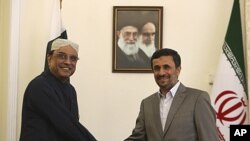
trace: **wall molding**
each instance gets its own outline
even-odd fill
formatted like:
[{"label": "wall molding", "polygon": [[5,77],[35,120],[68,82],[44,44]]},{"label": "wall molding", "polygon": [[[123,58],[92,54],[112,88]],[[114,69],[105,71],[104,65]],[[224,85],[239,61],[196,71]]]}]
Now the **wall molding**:
[{"label": "wall molding", "polygon": [[7,140],[10,141],[16,141],[17,139],[17,114],[18,84],[18,73],[19,67],[18,69],[19,47],[19,41],[20,21],[20,0],[11,0],[10,9],[10,14],[11,12],[10,19],[10,25],[9,48],[9,64],[8,71],[9,69],[8,78],[8,90],[7,115]]}]

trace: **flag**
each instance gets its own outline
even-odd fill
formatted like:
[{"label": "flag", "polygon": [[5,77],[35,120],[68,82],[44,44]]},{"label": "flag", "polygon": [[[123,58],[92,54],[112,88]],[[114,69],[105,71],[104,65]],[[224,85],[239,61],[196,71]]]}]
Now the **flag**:
[{"label": "flag", "polygon": [[48,67],[47,60],[47,55],[51,48],[51,45],[54,40],[58,38],[68,39],[67,38],[67,33],[65,27],[63,25],[61,15],[61,4],[62,0],[53,0],[53,4],[51,18],[51,23],[49,39],[47,45],[47,47],[45,57],[45,64],[44,69],[45,71]]},{"label": "flag", "polygon": [[247,92],[247,88],[245,74],[244,56],[243,47],[242,33],[241,24],[240,7],[239,0],[234,0],[234,2],[228,27],[224,43],[222,49],[222,53],[220,57],[219,63],[215,77],[211,95],[211,102],[216,112],[216,119],[217,117],[216,123],[220,141],[229,141],[229,129],[230,125],[240,125],[248,123],[247,118],[248,113],[247,108],[248,101]]}]

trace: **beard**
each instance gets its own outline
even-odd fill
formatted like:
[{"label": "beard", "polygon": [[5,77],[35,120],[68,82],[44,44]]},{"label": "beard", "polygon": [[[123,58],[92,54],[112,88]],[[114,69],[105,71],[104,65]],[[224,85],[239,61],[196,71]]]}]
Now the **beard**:
[{"label": "beard", "polygon": [[151,58],[151,57],[156,50],[155,43],[153,40],[150,44],[146,45],[146,44],[141,41],[143,40],[140,40],[139,43],[140,48],[141,48],[148,57]]},{"label": "beard", "polygon": [[134,55],[138,53],[139,49],[139,43],[137,41],[133,43],[126,43],[126,42],[122,36],[120,36],[120,38],[118,40],[118,45],[121,50],[127,55]]}]

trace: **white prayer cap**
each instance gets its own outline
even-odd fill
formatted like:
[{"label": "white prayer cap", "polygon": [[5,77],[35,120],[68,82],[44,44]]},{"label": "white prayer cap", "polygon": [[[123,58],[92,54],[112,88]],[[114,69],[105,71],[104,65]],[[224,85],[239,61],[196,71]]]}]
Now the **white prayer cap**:
[{"label": "white prayer cap", "polygon": [[54,50],[56,50],[62,47],[70,45],[73,49],[75,49],[78,54],[78,49],[79,45],[71,41],[66,39],[62,39],[58,38],[59,39],[54,40],[51,46],[51,51]]}]

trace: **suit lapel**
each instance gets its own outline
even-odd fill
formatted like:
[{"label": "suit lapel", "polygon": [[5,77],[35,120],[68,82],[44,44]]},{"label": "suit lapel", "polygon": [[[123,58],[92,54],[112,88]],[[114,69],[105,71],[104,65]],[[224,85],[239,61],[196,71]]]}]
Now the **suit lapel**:
[{"label": "suit lapel", "polygon": [[162,136],[163,132],[161,123],[160,114],[160,110],[159,106],[160,100],[158,94],[159,93],[155,93],[155,94],[152,100],[153,100],[152,109],[154,113],[154,115],[153,113],[154,117],[153,119],[155,120],[157,131],[158,129],[158,134],[159,132]]},{"label": "suit lapel", "polygon": [[182,93],[186,90],[184,89],[186,89],[184,85],[182,84],[181,83],[172,102],[172,104],[169,111],[167,118],[167,119],[164,130],[164,134],[166,134],[167,131],[174,117],[174,116],[178,110],[182,103],[185,98],[186,95]]}]

